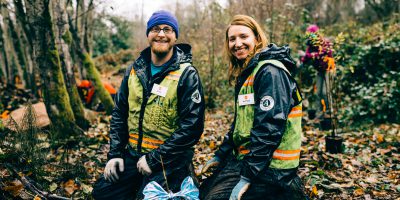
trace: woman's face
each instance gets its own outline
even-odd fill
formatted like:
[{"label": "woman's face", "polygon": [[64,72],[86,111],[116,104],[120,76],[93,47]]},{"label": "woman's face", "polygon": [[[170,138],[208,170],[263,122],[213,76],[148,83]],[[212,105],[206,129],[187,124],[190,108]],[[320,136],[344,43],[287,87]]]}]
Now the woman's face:
[{"label": "woman's face", "polygon": [[242,25],[231,25],[228,31],[228,44],[230,52],[234,55],[237,59],[242,61],[246,59],[248,56],[254,49],[257,41],[253,32],[250,28]]}]

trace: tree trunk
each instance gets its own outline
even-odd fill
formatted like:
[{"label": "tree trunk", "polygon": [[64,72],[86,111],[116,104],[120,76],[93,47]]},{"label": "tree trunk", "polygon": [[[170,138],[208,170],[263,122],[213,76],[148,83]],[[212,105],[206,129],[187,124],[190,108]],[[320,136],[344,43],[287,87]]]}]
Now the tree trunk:
[{"label": "tree trunk", "polygon": [[2,15],[3,19],[2,27],[3,31],[3,40],[4,50],[3,48],[5,61],[7,64],[7,69],[6,67],[7,73],[8,83],[14,85],[15,83],[15,79],[14,79],[18,73],[19,65],[15,52],[13,51],[14,49],[12,39],[10,35],[10,30],[8,26],[9,25],[8,20],[9,22],[10,18],[6,2],[1,1],[3,2],[0,2],[0,14]]},{"label": "tree trunk", "polygon": [[114,106],[113,100],[111,96],[108,92],[104,87],[103,83],[101,81],[99,72],[95,66],[94,62],[90,54],[88,53],[83,53],[83,63],[84,67],[87,72],[87,76],[88,80],[90,80],[94,86],[95,90],[95,94],[100,100],[102,104],[103,104],[107,114],[111,114],[112,111]]},{"label": "tree trunk", "polygon": [[17,23],[16,23],[18,27],[21,27],[23,31],[18,31],[20,32],[24,32],[20,34],[21,36],[24,48],[23,49],[25,55],[27,67],[26,68],[30,82],[28,84],[30,87],[32,94],[38,97],[39,97],[39,93],[38,92],[36,83],[37,81],[38,69],[33,64],[32,51],[32,40],[30,28],[26,18],[26,15],[25,10],[23,4],[23,0],[14,0],[15,14]]},{"label": "tree trunk", "polygon": [[0,27],[0,83],[7,84],[8,82],[7,72],[8,70],[8,63],[6,61],[5,48],[3,38],[3,33],[1,25]]},{"label": "tree trunk", "polygon": [[35,63],[39,67],[42,83],[43,96],[46,109],[53,126],[56,127],[55,137],[60,139],[67,138],[72,134],[82,133],[82,130],[74,123],[75,119],[69,102],[69,97],[65,85],[58,52],[55,42],[55,38],[52,26],[52,22],[49,7],[49,0],[27,0],[26,7],[26,13],[32,32],[33,56]]},{"label": "tree trunk", "polygon": [[[80,32],[76,26],[73,26],[73,21],[71,15],[69,15],[70,28],[73,38],[73,45],[74,51],[77,56],[76,56],[83,65],[83,67],[86,72],[86,78],[93,83],[95,90],[95,95],[99,98],[105,109],[107,114],[111,114],[112,110],[113,110],[114,104],[111,96],[108,92],[104,87],[101,81],[99,72],[95,66],[94,62],[88,49],[86,49],[83,41],[86,39],[81,38],[79,32]],[[87,31],[82,37],[89,37]],[[82,10],[77,13],[86,13]],[[79,20],[76,17],[75,20]],[[76,25],[80,25],[77,22]],[[88,12],[93,11],[89,10]],[[79,10],[81,9],[76,9]]]},{"label": "tree trunk", "polygon": [[93,21],[93,11],[94,7],[93,0],[90,0],[87,10],[85,15],[86,15],[84,23],[84,32],[83,30],[84,36],[84,42],[83,40],[84,47],[89,54],[92,54],[92,40],[93,42],[92,33],[92,26],[90,25]]},{"label": "tree trunk", "polygon": [[82,129],[87,129],[90,123],[85,119],[84,114],[84,106],[80,98],[76,85],[73,69],[69,46],[71,44],[72,40],[71,32],[69,30],[68,17],[65,8],[65,0],[59,0],[52,3],[53,10],[53,14],[56,21],[55,31],[57,35],[56,40],[59,45],[59,49],[61,65],[64,77],[67,90],[70,98],[70,103],[77,123]]},{"label": "tree trunk", "polygon": [[9,17],[8,20],[8,26],[13,43],[14,49],[18,63],[18,73],[21,79],[24,88],[30,88],[30,83],[31,83],[30,79],[32,77],[28,75],[27,64],[25,53],[22,46],[22,39],[20,31],[18,29],[17,23],[15,22]]}]

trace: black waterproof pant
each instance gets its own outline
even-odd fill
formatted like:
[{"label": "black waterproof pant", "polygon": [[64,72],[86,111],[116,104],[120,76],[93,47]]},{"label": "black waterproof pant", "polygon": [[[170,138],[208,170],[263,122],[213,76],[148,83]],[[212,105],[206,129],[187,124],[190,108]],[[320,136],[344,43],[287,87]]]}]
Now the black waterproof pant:
[{"label": "black waterproof pant", "polygon": [[[296,174],[288,180],[282,179],[278,181],[276,177],[266,178],[264,174],[263,177],[257,178],[256,180],[252,180],[251,184],[249,188],[242,197],[243,200],[265,200],[269,199],[274,200],[286,200],[308,199],[307,195],[305,193],[304,185],[299,177]],[[221,166],[215,171],[213,175],[206,179],[200,186],[200,199],[205,200],[228,200],[233,189],[240,180],[240,171],[242,167],[241,162],[230,156],[225,163],[221,163]],[[266,176],[274,176],[270,174]]]},{"label": "black waterproof pant", "polygon": [[[140,157],[138,156],[133,156],[127,152],[126,152],[124,156],[124,171],[119,173],[119,180],[114,183],[106,180],[102,174],[95,184],[93,189],[92,196],[97,200],[103,200],[110,199],[114,200],[137,199],[143,199],[144,197],[142,192],[144,188],[149,182],[154,181],[158,182],[166,191],[166,184],[165,179],[162,171],[158,172],[153,172],[153,174],[149,176],[144,176],[138,172],[137,163]],[[171,174],[167,177],[169,189],[174,192],[178,192],[180,190],[180,186],[184,178],[190,174],[188,166],[187,169],[183,169],[178,173]]]}]

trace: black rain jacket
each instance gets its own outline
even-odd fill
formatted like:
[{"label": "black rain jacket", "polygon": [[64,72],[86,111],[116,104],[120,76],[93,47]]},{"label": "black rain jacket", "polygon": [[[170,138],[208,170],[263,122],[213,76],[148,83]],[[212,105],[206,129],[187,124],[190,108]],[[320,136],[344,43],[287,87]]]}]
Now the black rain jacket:
[{"label": "black rain jacket", "polygon": [[[179,128],[173,132],[169,138],[158,148],[146,154],[146,160],[154,175],[162,175],[162,167],[160,159],[161,154],[167,176],[168,175],[190,165],[194,152],[193,146],[197,143],[204,129],[204,112],[205,108],[203,90],[197,70],[192,66],[188,66],[181,76],[179,81],[177,90],[178,104],[178,113],[179,117],[178,122]],[[123,153],[127,147],[131,155],[140,157],[142,154],[140,144],[138,144],[138,152],[132,149],[128,143],[129,135],[127,122],[129,109],[128,98],[128,80],[130,72],[133,67],[141,83],[144,90],[144,99],[141,112],[144,112],[145,106],[150,95],[154,83],[159,84],[169,72],[179,69],[181,63],[192,63],[191,47],[187,44],[176,44],[174,48],[173,64],[152,77],[150,69],[151,56],[150,47],[142,51],[139,58],[127,69],[120,87],[115,99],[115,106],[112,113],[112,117],[110,125],[110,150],[108,154],[108,159],[123,157]],[[196,103],[191,99],[192,95],[197,89],[201,96],[201,103]],[[139,119],[142,124],[144,119]],[[143,133],[139,129],[139,135]]]},{"label": "black rain jacket", "polygon": [[[266,64],[260,68],[255,76],[254,83],[254,94],[255,98],[253,128],[251,129],[250,138],[251,143],[249,148],[250,153],[246,154],[242,161],[243,165],[241,171],[241,175],[252,180],[266,180],[273,181],[290,180],[296,176],[297,169],[275,169],[269,168],[272,159],[273,153],[279,145],[284,134],[289,113],[291,109],[299,103],[294,100],[293,96],[296,95],[297,85],[295,80],[285,71],[270,64]],[[253,57],[248,66],[240,75],[237,80],[235,87],[235,102],[237,104],[238,94],[243,84],[257,65],[259,61],[272,59],[277,60],[282,62],[289,71],[295,69],[295,63],[290,54],[290,48],[287,46],[279,47],[274,44],[271,44]],[[223,142],[215,155],[222,159],[226,158],[235,150],[232,135],[234,131],[235,123],[235,119],[230,130],[226,135]],[[265,96],[270,96],[274,99],[275,103],[274,107],[268,111],[262,111],[259,105],[261,99]]]}]

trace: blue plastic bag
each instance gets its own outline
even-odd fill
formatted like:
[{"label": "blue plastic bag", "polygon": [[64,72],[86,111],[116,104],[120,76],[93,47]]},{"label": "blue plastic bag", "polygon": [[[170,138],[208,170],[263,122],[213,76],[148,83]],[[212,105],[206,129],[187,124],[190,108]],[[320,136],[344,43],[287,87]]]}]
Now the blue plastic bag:
[{"label": "blue plastic bag", "polygon": [[181,189],[179,192],[175,193],[170,192],[166,192],[157,182],[153,181],[147,184],[143,191],[144,196],[144,200],[166,200],[171,199],[169,200],[176,199],[197,200],[199,200],[199,191],[197,187],[195,185],[192,178],[189,176],[184,179],[184,180],[181,185]]}]

